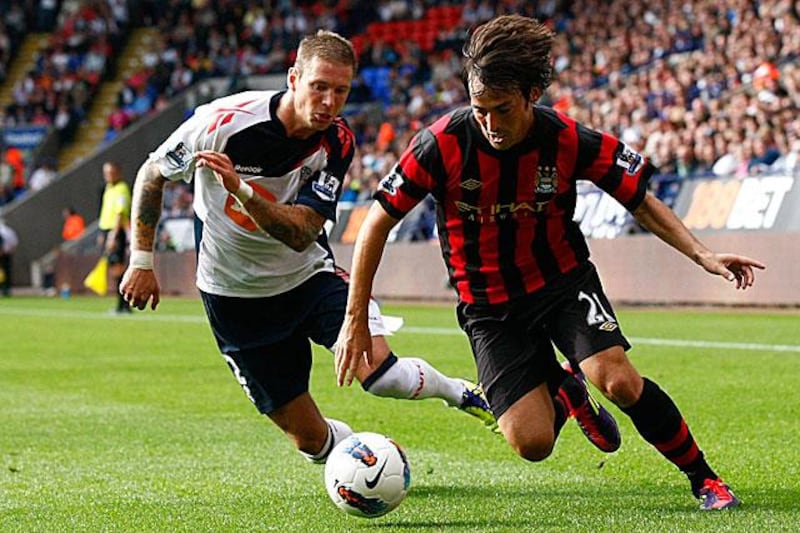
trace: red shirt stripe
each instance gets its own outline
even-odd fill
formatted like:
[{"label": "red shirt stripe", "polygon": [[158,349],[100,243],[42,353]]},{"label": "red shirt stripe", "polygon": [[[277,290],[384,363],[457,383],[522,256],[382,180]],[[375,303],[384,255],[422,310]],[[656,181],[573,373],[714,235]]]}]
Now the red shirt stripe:
[{"label": "red shirt stripe", "polygon": [[537,106],[533,130],[527,139],[511,150],[499,151],[491,147],[472,116],[471,108],[462,108],[443,117],[418,135],[401,157],[397,167],[375,195],[393,216],[403,216],[430,192],[437,200],[440,239],[451,282],[463,302],[495,305],[538,290],[589,260],[589,250],[577,224],[573,220],[576,198],[576,180],[591,180],[630,209],[635,209],[644,197],[648,180],[655,168],[612,136],[594,131],[551,109]]}]

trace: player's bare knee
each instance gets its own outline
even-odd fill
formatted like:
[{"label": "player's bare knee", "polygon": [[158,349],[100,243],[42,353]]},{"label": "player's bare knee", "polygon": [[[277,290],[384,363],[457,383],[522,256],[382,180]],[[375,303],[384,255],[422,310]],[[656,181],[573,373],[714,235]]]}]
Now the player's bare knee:
[{"label": "player's bare knee", "polygon": [[552,452],[554,445],[553,439],[539,437],[534,439],[530,439],[520,442],[510,443],[515,452],[522,458],[532,462],[536,462],[541,461],[549,457]]},{"label": "player's bare knee", "polygon": [[546,459],[551,453],[553,449],[555,440],[554,432],[544,429],[540,431],[530,431],[530,427],[516,428],[507,423],[500,423],[500,427],[507,441],[513,450],[521,457],[529,461],[536,462]]},{"label": "player's bare knee", "polygon": [[607,379],[599,387],[604,396],[616,405],[620,407],[627,407],[633,405],[638,399],[641,394],[643,383],[641,377],[636,374],[615,374]]},{"label": "player's bare knee", "polygon": [[643,381],[638,372],[632,365],[620,347],[616,347],[590,357],[581,364],[581,368],[594,386],[598,388],[603,395],[619,407],[626,407],[635,403],[640,396],[643,386]]}]

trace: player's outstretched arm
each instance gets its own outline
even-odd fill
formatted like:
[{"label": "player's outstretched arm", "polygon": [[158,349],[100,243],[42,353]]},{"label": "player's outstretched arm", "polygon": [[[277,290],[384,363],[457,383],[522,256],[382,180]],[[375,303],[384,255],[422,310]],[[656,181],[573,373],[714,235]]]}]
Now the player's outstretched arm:
[{"label": "player's outstretched arm", "polygon": [[645,228],[665,242],[691,259],[711,274],[719,275],[732,282],[736,282],[736,289],[744,289],[753,285],[755,277],[754,269],[764,269],[765,265],[759,261],[742,255],[727,253],[715,253],[710,250],[695,237],[670,208],[648,191],[642,203],[633,213],[638,222]]},{"label": "player's outstretched arm", "polygon": [[310,207],[302,205],[286,205],[274,202],[254,193],[253,188],[238,176],[229,157],[223,153],[212,151],[200,151],[195,154],[198,167],[205,167],[213,171],[216,178],[228,192],[236,197],[252,219],[260,228],[296,251],[303,251],[316,241],[325,221],[325,217]]},{"label": "player's outstretched arm", "polygon": [[343,324],[336,343],[335,354],[335,366],[338,385],[350,385],[354,379],[356,370],[361,360],[365,359],[368,364],[372,365],[372,343],[368,323],[368,307],[374,279],[390,230],[398,221],[387,214],[377,201],[371,207],[361,227],[355,244],[349,283],[348,302]]},{"label": "player's outstretched arm", "polygon": [[160,219],[162,208],[163,192],[166,182],[155,164],[148,161],[140,168],[135,181],[132,196],[131,253],[130,262],[118,289],[130,306],[143,310],[151,301],[151,308],[155,310],[160,300],[160,287],[153,269],[153,250],[157,225]]}]

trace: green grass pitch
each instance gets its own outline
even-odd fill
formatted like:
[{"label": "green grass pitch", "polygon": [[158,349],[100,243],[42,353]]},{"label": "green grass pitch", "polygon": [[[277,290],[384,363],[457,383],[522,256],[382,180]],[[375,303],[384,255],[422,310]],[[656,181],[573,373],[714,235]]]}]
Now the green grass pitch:
[{"label": "green grass pitch", "polygon": [[[526,463],[476,421],[436,400],[409,402],[374,398],[357,388],[336,388],[331,354],[316,347],[311,390],[325,414],[348,421],[356,430],[388,433],[406,449],[412,468],[412,492],[396,511],[373,521],[348,517],[331,504],[322,485],[322,467],[307,464],[279,431],[253,408],[219,356],[198,300],[166,298],[159,309],[121,317],[108,314],[113,299],[86,298],[58,299],[15,297],[0,301],[0,532],[129,531],[133,532],[224,531],[374,531],[393,532],[552,531],[674,532],[697,531],[797,531],[800,512],[800,337],[797,312],[725,310],[620,310],[621,326],[635,346],[628,354],[643,374],[654,379],[675,398],[707,458],[745,503],[739,510],[701,514],[684,477],[639,438],[626,416],[610,407],[620,423],[624,443],[618,452],[606,456],[589,445],[573,421],[565,427],[552,456],[541,464]],[[475,370],[465,337],[456,328],[451,306],[385,306],[384,313],[404,316],[407,326],[390,340],[397,354],[423,356],[450,375],[474,378]]]}]

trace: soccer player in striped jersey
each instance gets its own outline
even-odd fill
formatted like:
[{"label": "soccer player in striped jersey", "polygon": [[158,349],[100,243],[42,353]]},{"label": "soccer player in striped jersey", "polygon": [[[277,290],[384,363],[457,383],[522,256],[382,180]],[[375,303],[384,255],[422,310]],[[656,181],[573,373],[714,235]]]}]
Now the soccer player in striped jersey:
[{"label": "soccer player in striped jersey", "polygon": [[436,201],[440,244],[451,282],[458,294],[457,316],[470,340],[480,379],[505,439],[520,456],[535,462],[550,455],[558,432],[557,408],[546,387],[548,361],[555,355],[553,345],[567,357],[576,375],[584,375],[630,418],[642,437],[686,474],[703,510],[738,506],[739,500],[708,464],[673,400],[656,383],[640,375],[624,353],[630,348],[602,287],[579,226],[573,221],[577,179],[589,180],[617,199],[646,229],[714,275],[720,275],[743,290],[754,283],[754,268],[765,268],[760,262],[740,255],[712,252],[692,235],[672,211],[647,190],[648,179],[657,170],[647,160],[613,136],[593,130],[537,102],[551,81],[552,31],[533,19],[513,14],[496,18],[475,30],[464,50],[464,80],[472,105],[452,111],[418,133],[390,173],[382,181],[358,237],[354,253],[347,313],[336,351],[338,379],[347,383],[361,353],[370,349],[365,318],[369,292],[389,230],[429,193]]},{"label": "soccer player in striped jersey", "polygon": [[[301,41],[294,66],[288,71],[286,91],[251,91],[224,97],[202,106],[157,149],[140,168],[134,185],[131,258],[120,289],[126,300],[138,309],[157,308],[161,291],[154,272],[153,248],[165,184],[171,180],[194,181],[198,260],[196,281],[216,342],[235,377],[256,408],[279,426],[310,461],[323,462],[335,444],[352,432],[344,422],[323,417],[308,390],[311,361],[311,340],[332,350],[343,320],[347,291],[346,281],[337,273],[323,224],[334,219],[341,185],[354,154],[354,135],[340,116],[356,71],[356,55],[350,42],[335,33],[322,31]],[[376,356],[371,366],[361,365],[355,371],[365,390],[378,396],[406,399],[439,398],[490,425],[497,425],[478,386],[443,375],[421,358],[395,357],[384,338],[390,331],[373,301],[370,322]]]}]

